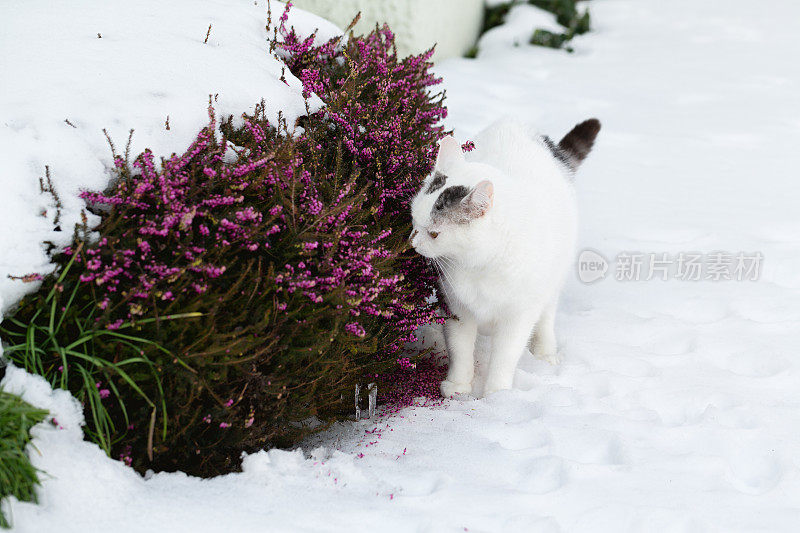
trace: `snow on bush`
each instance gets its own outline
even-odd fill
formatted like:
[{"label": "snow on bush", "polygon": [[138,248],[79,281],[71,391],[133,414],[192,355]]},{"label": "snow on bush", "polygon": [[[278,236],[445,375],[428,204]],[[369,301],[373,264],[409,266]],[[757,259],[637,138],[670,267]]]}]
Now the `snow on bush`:
[{"label": "snow on bush", "polygon": [[574,51],[569,44],[574,37],[589,32],[591,24],[591,18],[587,8],[580,12],[576,0],[492,0],[486,4],[483,30],[479,42],[469,55],[474,58],[478,53],[485,54],[493,51],[500,54],[506,53],[509,46],[517,47],[525,43],[559,49],[563,48],[570,52]]},{"label": "snow on bush", "polygon": [[[47,239],[62,247],[70,243],[71,229],[79,221],[83,203],[77,195],[82,188],[103,189],[114,171],[104,130],[115,143],[124,147],[132,129],[131,154],[139,154],[147,147],[160,156],[183,152],[207,122],[206,104],[209,94],[218,95],[214,105],[220,114],[238,116],[265,98],[267,116],[274,121],[280,111],[290,124],[307,112],[301,84],[280,59],[265,51],[284,4],[275,0],[197,2],[193,0],[141,0],[126,2],[28,0],[24,3],[0,2],[0,51],[0,188],[0,227],[7,231],[0,232],[0,313],[4,312],[29,288],[8,279],[7,275],[29,270],[45,272],[52,268],[40,242]],[[332,23],[298,9],[290,10],[288,24],[304,35],[315,33],[320,44],[341,33]],[[48,165],[63,203],[61,226],[65,232],[53,232],[54,208],[38,191],[38,179],[43,176]],[[306,100],[314,111],[323,103],[313,94]],[[266,27],[271,5],[273,25]]]},{"label": "snow on bush", "polygon": [[[376,381],[385,397],[410,399],[398,390],[409,383],[425,392],[433,379],[416,377],[404,348],[420,325],[437,320],[437,305],[430,302],[436,278],[421,258],[408,250],[408,200],[430,170],[445,114],[441,96],[430,89],[439,82],[430,72],[430,53],[399,60],[388,27],[343,43],[338,37],[320,45],[288,28],[286,12],[280,19],[281,43],[277,45],[292,73],[303,82],[303,97],[320,96],[326,105],[316,112],[310,103],[298,135],[283,116],[269,117],[262,102],[253,114],[223,120],[218,129],[213,98],[208,105],[210,121],[187,150],[159,162],[149,149],[135,157],[113,145],[116,177],[108,191],[80,194],[100,223],[93,227],[86,218],[76,230],[73,244],[52,257],[59,270],[46,278],[38,292],[25,298],[3,329],[7,357],[30,372],[41,374],[54,386],[71,390],[86,408],[87,434],[110,454],[140,469],[179,470],[207,476],[239,468],[241,452],[294,443],[319,424],[352,413],[354,386]],[[437,376],[436,368],[420,367],[426,376]]]}]

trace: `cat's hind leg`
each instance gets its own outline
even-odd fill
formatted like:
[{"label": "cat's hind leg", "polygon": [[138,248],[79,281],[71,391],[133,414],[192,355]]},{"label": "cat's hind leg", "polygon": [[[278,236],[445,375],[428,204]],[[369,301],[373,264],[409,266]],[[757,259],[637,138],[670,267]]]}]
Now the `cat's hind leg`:
[{"label": "cat's hind leg", "polygon": [[557,299],[544,308],[534,329],[534,333],[529,344],[529,348],[535,357],[546,361],[552,364],[559,364],[559,359],[556,338],[554,328],[555,317],[557,305]]},{"label": "cat's hind leg", "polygon": [[477,335],[477,323],[470,317],[462,316],[457,319],[448,319],[444,327],[445,337],[449,359],[449,366],[446,380],[441,383],[440,390],[444,397],[451,397],[456,394],[470,393],[472,389],[472,383],[474,376],[474,352]]}]

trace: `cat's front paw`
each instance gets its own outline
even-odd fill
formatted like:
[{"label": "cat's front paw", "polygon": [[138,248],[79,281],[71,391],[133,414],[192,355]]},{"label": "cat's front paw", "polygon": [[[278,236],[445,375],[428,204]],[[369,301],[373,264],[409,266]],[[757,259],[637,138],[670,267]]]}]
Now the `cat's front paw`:
[{"label": "cat's front paw", "polygon": [[469,394],[472,389],[471,383],[457,383],[447,380],[443,380],[440,385],[440,391],[443,397],[447,398],[451,398],[458,394]]},{"label": "cat's front paw", "polygon": [[531,352],[536,358],[547,362],[554,365],[560,364],[560,359],[554,335],[545,335],[541,334],[535,336],[529,347]]},{"label": "cat's front paw", "polygon": [[536,358],[544,361],[549,363],[553,365],[557,365],[561,362],[561,358],[557,350],[546,350],[541,349],[537,350],[534,350],[533,354]]}]

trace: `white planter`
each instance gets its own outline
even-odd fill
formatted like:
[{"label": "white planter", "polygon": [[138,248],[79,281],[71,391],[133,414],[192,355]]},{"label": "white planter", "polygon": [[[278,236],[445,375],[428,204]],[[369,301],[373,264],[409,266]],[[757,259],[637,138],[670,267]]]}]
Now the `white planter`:
[{"label": "white planter", "polygon": [[363,16],[355,29],[355,33],[367,33],[377,24],[388,23],[396,37],[396,45],[400,56],[421,53],[436,44],[434,60],[463,55],[476,43],[482,23],[484,0],[294,0],[294,5],[323,17],[343,28],[347,26],[359,10]]}]

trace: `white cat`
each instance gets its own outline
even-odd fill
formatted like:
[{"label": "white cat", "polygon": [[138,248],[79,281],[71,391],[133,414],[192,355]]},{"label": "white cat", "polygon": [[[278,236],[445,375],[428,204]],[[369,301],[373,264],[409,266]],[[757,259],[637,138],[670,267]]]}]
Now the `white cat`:
[{"label": "white cat", "polygon": [[417,252],[433,261],[439,270],[441,291],[452,313],[456,316],[445,323],[445,338],[450,361],[447,379],[441,383],[441,393],[446,397],[471,391],[474,374],[474,348],[478,332],[491,337],[491,352],[483,395],[511,387],[518,360],[528,344],[537,357],[557,361],[554,319],[560,290],[572,261],[577,229],[577,211],[572,180],[574,171],[588,154],[600,129],[599,121],[591,119],[578,125],[557,144],[510,119],[497,122],[480,133],[474,140],[476,148],[465,156],[454,137],[442,138],[434,172],[425,181],[412,203],[413,230],[410,242]]}]

